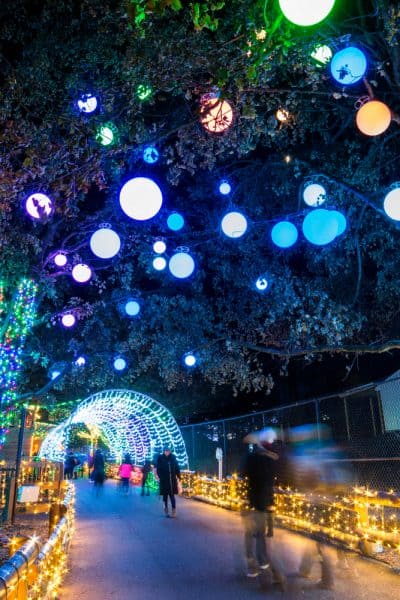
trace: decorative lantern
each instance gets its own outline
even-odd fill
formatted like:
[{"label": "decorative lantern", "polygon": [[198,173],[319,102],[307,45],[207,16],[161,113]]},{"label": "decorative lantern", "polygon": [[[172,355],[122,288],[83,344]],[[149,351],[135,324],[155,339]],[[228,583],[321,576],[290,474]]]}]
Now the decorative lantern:
[{"label": "decorative lantern", "polygon": [[126,302],[124,309],[127,315],[130,316],[136,316],[139,314],[140,310],[140,303],[135,300],[130,300]]},{"label": "decorative lantern", "polygon": [[166,245],[164,241],[162,240],[158,240],[154,242],[153,247],[153,251],[157,254],[163,254],[166,250]]},{"label": "decorative lantern", "polygon": [[167,265],[167,262],[165,258],[160,256],[158,256],[153,259],[153,268],[157,271],[161,271],[165,269]]},{"label": "decorative lantern", "polygon": [[96,135],[96,139],[101,145],[105,146],[109,146],[117,142],[118,136],[118,129],[114,124],[109,122],[98,127]]},{"label": "decorative lantern", "polygon": [[368,136],[376,136],[385,132],[388,128],[391,122],[391,111],[387,105],[380,101],[374,100],[370,100],[361,106],[356,115],[356,123],[359,130],[364,134]]},{"label": "decorative lantern", "polygon": [[234,116],[232,107],[227,101],[216,98],[212,98],[203,102],[200,114],[200,120],[204,128],[211,133],[221,133],[227,130],[232,125]]},{"label": "decorative lantern", "polygon": [[341,50],[334,55],[331,61],[330,66],[331,73],[334,79],[341,85],[348,85],[355,84],[363,78],[367,69],[367,59],[364,53],[357,47],[350,46]]},{"label": "decorative lantern", "polygon": [[279,0],[279,4],[282,12],[287,19],[294,24],[300,26],[311,26],[320,22],[328,16],[332,9],[335,3],[335,0]]},{"label": "decorative lantern", "polygon": [[25,208],[30,218],[36,221],[40,221],[45,222],[52,214],[54,209],[52,200],[49,197],[42,193],[34,193],[27,198],[25,204]]}]

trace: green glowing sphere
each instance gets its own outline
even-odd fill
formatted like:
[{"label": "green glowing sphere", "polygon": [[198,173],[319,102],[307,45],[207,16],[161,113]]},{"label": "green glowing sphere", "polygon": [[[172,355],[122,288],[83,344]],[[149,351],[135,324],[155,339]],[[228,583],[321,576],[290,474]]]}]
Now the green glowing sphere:
[{"label": "green glowing sphere", "polygon": [[279,0],[279,4],[282,12],[287,19],[294,24],[300,26],[311,26],[320,22],[328,16],[334,6],[335,0]]},{"label": "green glowing sphere", "polygon": [[144,84],[140,84],[137,88],[136,92],[139,100],[144,101],[150,98],[152,94],[152,88],[148,85]]},{"label": "green glowing sphere", "polygon": [[100,126],[97,131],[96,135],[96,139],[101,145],[106,146],[112,145],[116,142],[117,138],[117,130],[115,126],[111,123],[107,123]]},{"label": "green glowing sphere", "polygon": [[329,46],[325,45],[317,45],[311,53],[311,57],[314,59],[318,66],[323,66],[330,62],[333,56],[332,51]]}]

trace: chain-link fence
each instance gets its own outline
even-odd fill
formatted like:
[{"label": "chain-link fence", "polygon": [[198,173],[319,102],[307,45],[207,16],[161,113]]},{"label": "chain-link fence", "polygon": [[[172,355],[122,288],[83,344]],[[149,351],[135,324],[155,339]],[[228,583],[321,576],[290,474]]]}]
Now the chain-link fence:
[{"label": "chain-link fence", "polygon": [[328,424],[334,442],[340,450],[340,464],[350,468],[353,485],[364,486],[379,490],[400,490],[400,378],[398,373],[379,385],[373,384],[354,389],[344,394],[327,396],[243,416],[181,427],[189,459],[190,469],[210,475],[218,475],[217,447],[223,450],[223,475],[229,475],[239,471],[245,448],[242,440],[247,433],[267,427],[272,427],[281,432],[281,439],[287,439],[287,432],[290,428],[307,424],[314,424],[317,430],[325,430]]}]

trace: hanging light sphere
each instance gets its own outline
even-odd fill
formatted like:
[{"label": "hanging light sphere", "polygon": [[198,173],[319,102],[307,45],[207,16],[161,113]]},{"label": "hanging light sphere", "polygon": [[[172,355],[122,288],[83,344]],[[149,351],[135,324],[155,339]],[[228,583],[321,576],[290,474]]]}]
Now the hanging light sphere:
[{"label": "hanging light sphere", "polygon": [[109,146],[113,144],[117,141],[118,129],[111,123],[107,123],[98,127],[96,135],[96,139],[101,145],[105,146]]},{"label": "hanging light sphere", "polygon": [[49,218],[53,211],[53,202],[49,197],[42,193],[36,193],[29,196],[26,200],[25,204],[25,208],[28,214],[33,220],[38,221],[45,221]]},{"label": "hanging light sphere", "polygon": [[183,228],[185,222],[183,217],[181,214],[177,213],[172,213],[168,216],[167,221],[167,225],[170,230],[174,231],[178,231]]},{"label": "hanging light sphere", "polygon": [[153,92],[152,87],[146,84],[139,84],[137,87],[136,92],[137,96],[140,101],[144,101],[149,99],[151,96]]},{"label": "hanging light sphere", "polygon": [[86,360],[85,357],[81,356],[79,356],[75,361],[75,363],[74,364],[79,367],[84,366],[86,364]]},{"label": "hanging light sphere", "polygon": [[98,106],[98,102],[96,97],[89,93],[90,94],[82,94],[80,98],[77,102],[78,109],[82,113],[89,114],[94,112]]},{"label": "hanging light sphere", "polygon": [[114,369],[118,371],[121,371],[125,369],[126,367],[126,362],[124,358],[120,357],[119,357],[114,360]]},{"label": "hanging light sphere", "polygon": [[153,251],[157,254],[163,254],[166,250],[166,246],[165,242],[161,240],[157,240],[153,245]]},{"label": "hanging light sphere", "polygon": [[91,269],[88,265],[81,263],[76,265],[75,265],[72,270],[72,276],[75,281],[79,283],[84,283],[88,282],[91,278],[92,274],[92,270]]},{"label": "hanging light sphere", "polygon": [[227,130],[233,124],[233,111],[231,105],[225,100],[221,100],[217,98],[211,98],[203,103],[200,114],[200,119],[201,123],[206,130],[211,133],[221,133]]},{"label": "hanging light sphere", "polygon": [[74,326],[76,322],[76,317],[71,313],[67,313],[63,315],[61,319],[62,325],[66,328],[70,328]]},{"label": "hanging light sphere", "polygon": [[223,232],[227,237],[234,238],[238,238],[244,235],[247,229],[247,220],[244,215],[238,212],[233,211],[226,214],[223,218],[221,222],[221,227]]},{"label": "hanging light sphere", "polygon": [[268,281],[265,276],[260,276],[256,281],[255,285],[257,290],[260,291],[264,291],[268,288],[269,284]]},{"label": "hanging light sphere", "polygon": [[330,47],[326,45],[317,45],[313,51],[311,52],[311,56],[315,61],[319,67],[325,66],[331,60],[333,55],[332,51]]},{"label": "hanging light sphere", "polygon": [[183,359],[184,363],[187,367],[194,367],[196,364],[196,358],[192,352],[185,354]]},{"label": "hanging light sphere", "polygon": [[153,258],[153,268],[158,271],[161,271],[165,269],[167,265],[167,262],[165,258],[160,256]]},{"label": "hanging light sphere", "polygon": [[322,185],[313,183],[311,184],[307,184],[304,188],[303,193],[303,197],[304,201],[308,206],[312,207],[316,207],[320,206],[325,202],[326,198],[326,190]]},{"label": "hanging light sphere", "polygon": [[350,85],[358,82],[363,78],[367,69],[367,60],[365,55],[358,47],[349,46],[335,53],[331,61],[330,66],[331,74],[336,81],[342,85]]},{"label": "hanging light sphere", "polygon": [[282,123],[287,122],[290,116],[289,110],[288,112],[285,108],[279,108],[276,112],[276,114],[275,115],[277,120]]},{"label": "hanging light sphere", "polygon": [[193,272],[195,268],[195,264],[193,259],[191,255],[186,252],[178,252],[170,258],[168,266],[171,273],[175,278],[182,279],[188,278]]},{"label": "hanging light sphere", "polygon": [[294,224],[288,221],[281,221],[274,225],[271,232],[271,236],[273,243],[277,246],[281,248],[288,248],[294,245],[298,238],[298,233],[297,229]]},{"label": "hanging light sphere", "polygon": [[90,241],[90,247],[93,253],[98,257],[104,259],[108,259],[113,257],[119,252],[121,244],[118,234],[111,229],[104,226],[92,234]]},{"label": "hanging light sphere", "polygon": [[128,316],[136,316],[139,314],[140,310],[140,305],[137,301],[133,300],[131,300],[125,303],[125,311]]},{"label": "hanging light sphere", "polygon": [[152,218],[158,213],[161,208],[163,200],[162,193],[158,185],[151,179],[143,177],[137,177],[127,181],[120,190],[120,204],[123,211],[127,216],[135,220],[144,221]]},{"label": "hanging light sphere", "polygon": [[61,267],[65,266],[67,263],[67,257],[64,253],[60,252],[58,252],[54,257],[54,259],[53,259],[56,266]]},{"label": "hanging light sphere", "polygon": [[364,134],[368,136],[376,136],[385,132],[390,125],[392,117],[389,107],[381,101],[373,100],[367,102],[357,111],[356,122],[358,129]]},{"label": "hanging light sphere", "polygon": [[152,164],[156,163],[159,159],[159,153],[157,149],[152,146],[148,146],[144,148],[143,153],[143,160],[148,164]]},{"label": "hanging light sphere", "polygon": [[335,0],[279,0],[279,4],[282,12],[287,19],[294,24],[300,26],[312,26],[324,20],[330,13],[335,3]]},{"label": "hanging light sphere", "polygon": [[384,210],[387,215],[392,219],[396,221],[400,221],[400,184],[396,184],[397,187],[393,189],[385,196],[384,203]]},{"label": "hanging light sphere", "polygon": [[347,221],[345,216],[339,211],[333,210],[334,211],[329,211],[332,217],[336,219],[337,224],[338,228],[336,236],[338,236],[344,233],[347,227]]},{"label": "hanging light sphere", "polygon": [[338,222],[334,215],[330,214],[333,212],[323,209],[315,209],[306,215],[303,222],[303,233],[306,239],[313,244],[321,246],[328,244],[334,240],[338,231]]},{"label": "hanging light sphere", "polygon": [[224,195],[228,195],[231,191],[231,185],[226,181],[222,181],[219,186],[219,190],[220,194]]}]

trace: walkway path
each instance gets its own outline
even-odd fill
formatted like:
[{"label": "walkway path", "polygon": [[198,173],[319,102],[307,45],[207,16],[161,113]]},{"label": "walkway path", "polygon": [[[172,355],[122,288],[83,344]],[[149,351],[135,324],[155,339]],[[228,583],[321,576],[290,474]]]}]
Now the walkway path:
[{"label": "walkway path", "polygon": [[[178,518],[165,519],[158,496],[141,497],[135,488],[127,498],[118,494],[116,484],[108,480],[101,496],[95,498],[92,485],[87,481],[77,481],[77,527],[71,550],[70,569],[60,596],[61,600],[183,600],[249,600],[266,597],[287,600],[399,600],[400,577],[382,565],[351,555],[351,564],[357,572],[357,577],[348,574],[344,577],[338,576],[335,591],[317,590],[318,564],[314,569],[311,580],[290,579],[290,590],[282,594],[279,590],[262,591],[257,580],[244,577],[242,553],[242,531],[240,515],[188,499],[178,498]],[[300,536],[279,529],[274,540],[275,548],[283,560],[288,574],[298,569],[299,559],[305,545],[311,543]]]}]

